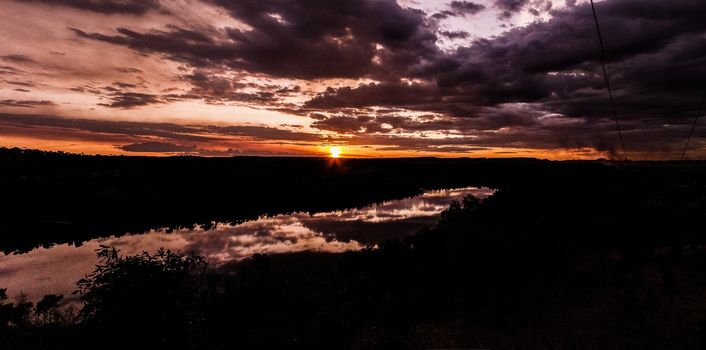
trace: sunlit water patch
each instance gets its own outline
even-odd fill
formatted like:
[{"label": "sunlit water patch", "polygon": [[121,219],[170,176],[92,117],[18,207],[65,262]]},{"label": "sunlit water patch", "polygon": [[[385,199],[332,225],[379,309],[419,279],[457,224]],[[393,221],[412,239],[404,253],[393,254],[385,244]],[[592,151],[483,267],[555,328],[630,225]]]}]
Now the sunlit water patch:
[{"label": "sunlit water patch", "polygon": [[0,288],[7,288],[10,295],[25,293],[30,300],[36,300],[46,294],[70,294],[75,288],[75,282],[93,270],[98,262],[94,251],[102,245],[114,247],[127,256],[145,251],[154,252],[160,247],[186,253],[194,253],[205,257],[210,266],[216,266],[248,257],[256,253],[270,254],[302,251],[339,252],[357,250],[385,239],[396,238],[412,234],[423,228],[432,226],[437,222],[439,213],[448,207],[451,202],[470,194],[483,198],[492,194],[493,190],[486,188],[463,188],[459,189],[427,191],[418,196],[371,205],[363,208],[317,213],[298,213],[261,218],[237,224],[219,224],[208,230],[201,228],[178,230],[168,233],[164,230],[154,230],[149,233],[92,239],[79,246],[61,244],[48,248],[38,248],[23,254],[0,254]]}]

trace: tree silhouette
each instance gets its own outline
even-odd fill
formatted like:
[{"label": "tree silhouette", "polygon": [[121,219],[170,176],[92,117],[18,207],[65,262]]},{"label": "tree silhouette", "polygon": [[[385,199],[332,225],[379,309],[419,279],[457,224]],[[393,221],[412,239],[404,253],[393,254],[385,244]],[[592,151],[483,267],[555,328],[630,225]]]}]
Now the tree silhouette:
[{"label": "tree silhouette", "polygon": [[[131,339],[144,339],[143,345],[171,345],[187,343],[200,328],[201,316],[199,305],[202,289],[198,279],[207,266],[202,257],[188,256],[162,249],[153,254],[145,252],[132,256],[120,256],[117,249],[104,246],[97,250],[100,263],[93,272],[77,283],[78,288],[75,294],[79,294],[84,305],[79,314],[79,320],[99,334],[129,334]],[[117,341],[114,346],[118,347],[131,345]]]}]

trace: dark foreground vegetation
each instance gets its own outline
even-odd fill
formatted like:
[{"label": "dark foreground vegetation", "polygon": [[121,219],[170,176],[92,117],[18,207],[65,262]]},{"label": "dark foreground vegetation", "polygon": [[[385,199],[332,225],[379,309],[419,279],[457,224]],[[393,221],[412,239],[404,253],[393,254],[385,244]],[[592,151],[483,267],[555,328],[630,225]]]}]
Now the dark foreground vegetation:
[{"label": "dark foreground vegetation", "polygon": [[494,174],[499,177],[473,180],[499,188],[497,193],[482,202],[470,196],[446,209],[436,226],[407,239],[382,242],[379,248],[341,254],[302,253],[270,256],[259,255],[217,270],[206,268],[201,259],[168,252],[123,257],[108,247],[99,252],[104,264],[77,285],[83,306],[75,315],[54,307],[61,303],[58,296],[47,296],[41,306],[6,300],[0,308],[0,346],[12,349],[89,349],[180,348],[207,349],[259,348],[386,349],[463,348],[517,349],[704,349],[706,343],[706,166],[702,163],[629,163],[509,161],[488,164],[498,167],[489,171],[468,160],[477,169],[472,173]]}]

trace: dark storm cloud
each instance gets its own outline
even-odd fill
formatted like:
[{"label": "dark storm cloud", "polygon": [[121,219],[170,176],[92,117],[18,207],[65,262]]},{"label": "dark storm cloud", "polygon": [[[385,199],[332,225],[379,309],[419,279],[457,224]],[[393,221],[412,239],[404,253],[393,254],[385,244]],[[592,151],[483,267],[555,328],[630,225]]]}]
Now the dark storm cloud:
[{"label": "dark storm cloud", "polygon": [[449,9],[438,12],[431,15],[430,18],[434,20],[440,20],[445,19],[451,17],[464,17],[474,15],[486,9],[484,5],[475,3],[467,1],[452,1],[449,5]]},{"label": "dark storm cloud", "polygon": [[[540,144],[549,139],[560,145],[590,144],[584,141],[589,136],[611,143],[614,127],[609,122],[611,115],[599,62],[600,55],[590,5],[583,4],[560,11],[554,11],[550,20],[511,30],[495,38],[476,40],[470,47],[461,47],[451,54],[440,56],[417,69],[413,77],[431,82],[423,85],[391,83],[369,84],[326,91],[306,103],[306,107],[323,110],[377,106],[392,106],[478,120],[479,113],[489,113],[485,127],[492,128],[513,127],[515,121],[531,117],[514,116],[507,119],[507,109],[497,107],[515,103],[531,104],[537,113],[557,114],[580,123],[582,128],[568,128],[565,123],[541,125],[524,131]],[[683,0],[666,3],[661,1],[612,0],[597,4],[607,49],[609,75],[616,90],[616,103],[628,135],[629,147],[648,148],[647,135],[676,144],[686,137],[685,128],[691,121],[706,87],[706,21],[701,20],[706,13],[706,3],[694,0]],[[323,128],[341,120],[317,123]]]},{"label": "dark storm cloud", "polygon": [[131,108],[153,104],[161,104],[166,102],[158,96],[150,94],[131,92],[116,92],[108,96],[111,101],[112,102],[99,104],[99,105],[113,108],[132,109]]},{"label": "dark storm cloud", "polygon": [[370,132],[375,131],[380,132],[382,129],[374,122],[373,118],[366,116],[351,117],[349,116],[334,116],[323,120],[312,123],[312,126],[319,129],[333,131],[341,133],[346,133],[367,132],[370,127]]},{"label": "dark storm cloud", "polygon": [[544,126],[548,123],[542,123],[543,114],[528,108],[518,108],[510,106],[496,108],[484,108],[477,111],[474,118],[455,117],[436,115],[405,116],[396,114],[361,115],[357,116],[337,115],[316,121],[311,125],[317,128],[344,133],[368,133],[372,132],[385,133],[419,133],[439,131],[443,131],[451,135],[462,136],[466,134],[475,135],[480,132],[494,131],[502,127],[518,127],[523,128]]},{"label": "dark storm cloud", "polygon": [[355,88],[347,87],[336,89],[329,88],[327,91],[306,102],[305,107],[326,109],[346,107],[391,106],[406,107],[411,109],[416,105],[423,104],[438,103],[442,103],[441,96],[435,86],[413,83],[409,84],[400,82],[395,83],[378,83],[362,84]]},{"label": "dark storm cloud", "polygon": [[[670,110],[673,115],[683,115],[694,108],[688,101],[700,96],[706,71],[703,67],[706,23],[698,19],[706,12],[706,3],[698,1],[677,1],[673,2],[616,0],[597,4],[605,37],[610,74],[618,93],[618,102],[622,113],[634,118],[664,116],[663,111]],[[483,76],[484,86],[479,90],[489,97],[489,102],[541,101],[552,107],[558,112],[573,115],[606,115],[605,109],[594,107],[605,96],[598,63],[599,53],[590,6],[582,5],[556,14],[552,20],[511,31],[499,39],[480,42],[466,50],[459,50],[458,54],[479,57],[486,71],[492,74]],[[447,83],[468,86],[450,76]],[[466,64],[458,70],[461,74],[471,68]]]},{"label": "dark storm cloud", "polygon": [[[523,10],[526,10],[535,16],[539,16],[541,13],[548,12],[552,9],[553,5],[552,1],[548,0],[496,0],[493,5],[501,11],[499,18],[502,19],[508,19]],[[572,3],[567,5],[572,6]]]},{"label": "dark storm cloud", "polygon": [[474,15],[486,9],[484,5],[468,1],[452,1],[449,6],[453,10],[457,13],[464,15]]},{"label": "dark storm cloud", "polygon": [[470,35],[470,34],[466,32],[462,31],[440,31],[438,34],[449,39],[465,39],[471,36]]},{"label": "dark storm cloud", "polygon": [[106,14],[129,14],[138,15],[146,13],[149,9],[160,9],[159,0],[25,0],[28,2],[32,2],[41,3],[58,6],[64,6],[78,9]]},{"label": "dark storm cloud", "polygon": [[143,73],[143,71],[137,68],[129,67],[116,67],[115,70],[121,73]]},{"label": "dark storm cloud", "polygon": [[118,88],[136,88],[140,85],[130,83],[120,82],[115,82],[112,84]]},{"label": "dark storm cloud", "polygon": [[495,0],[494,5],[498,8],[504,11],[509,11],[507,12],[515,13],[521,11],[526,5],[530,3],[530,0]]},{"label": "dark storm cloud", "polygon": [[174,153],[191,152],[195,151],[198,147],[191,145],[179,145],[171,143],[157,142],[145,142],[141,143],[136,143],[120,146],[118,148],[126,151],[133,152],[142,152],[165,153]]},{"label": "dark storm cloud", "polygon": [[341,133],[368,134],[372,132],[384,134],[401,133],[418,133],[453,130],[455,134],[466,132],[482,130],[482,123],[480,119],[472,120],[461,118],[451,118],[443,117],[425,116],[414,118],[406,116],[392,115],[383,115],[371,116],[365,115],[355,116],[337,115],[312,123],[312,126],[324,130],[334,131]]},{"label": "dark storm cloud", "polygon": [[100,89],[93,86],[89,84],[86,85],[76,86],[69,88],[69,90],[82,93],[89,93],[93,94],[98,95],[102,94],[102,91]]},{"label": "dark storm cloud", "polygon": [[0,105],[11,107],[17,107],[32,108],[40,106],[57,106],[54,102],[46,100],[23,100],[5,99],[0,101]]},{"label": "dark storm cloud", "polygon": [[122,27],[116,30],[120,35],[113,36],[96,33],[88,33],[76,28],[68,28],[81,38],[102,41],[118,45],[123,45],[140,52],[154,52],[163,54],[174,60],[190,63],[195,66],[207,66],[219,62],[234,55],[235,49],[232,45],[217,43],[205,33],[171,26],[169,31],[153,30],[147,33],[141,33]]},{"label": "dark storm cloud", "polygon": [[0,56],[0,60],[1,60],[14,63],[34,63],[35,61],[31,58],[29,56],[23,55],[14,54],[12,55],[8,55]]},{"label": "dark storm cloud", "polygon": [[454,12],[449,10],[444,10],[439,12],[438,12],[431,15],[430,17],[432,20],[436,20],[436,21],[445,19],[450,17],[454,17],[458,15]]},{"label": "dark storm cloud", "polygon": [[35,85],[34,83],[19,81],[9,81],[7,80],[2,82],[12,85],[15,85],[27,87],[35,87]]},{"label": "dark storm cloud", "polygon": [[307,2],[283,0],[263,1],[248,0],[230,1],[213,1],[228,10],[232,15],[252,28],[248,31],[229,27],[224,30],[199,31],[171,26],[169,30],[154,30],[142,33],[126,28],[117,28],[117,35],[86,32],[76,28],[71,28],[79,37],[126,46],[138,51],[159,53],[175,60],[188,63],[195,67],[220,66],[281,77],[306,78],[384,76],[404,73],[423,59],[437,54],[436,36],[426,23],[424,12],[401,7],[394,0],[352,0]]},{"label": "dark storm cloud", "polygon": [[17,75],[21,73],[22,71],[14,67],[10,66],[1,66],[0,64],[0,75]]},{"label": "dark storm cloud", "polygon": [[225,77],[200,71],[197,71],[191,74],[180,76],[181,79],[190,83],[193,87],[186,98],[191,98],[202,99],[209,103],[239,102],[250,103],[255,103],[259,105],[276,105],[282,98],[290,95],[291,93],[300,91],[299,86],[281,86],[271,84],[267,85],[252,83],[244,83],[237,81],[231,77]]}]

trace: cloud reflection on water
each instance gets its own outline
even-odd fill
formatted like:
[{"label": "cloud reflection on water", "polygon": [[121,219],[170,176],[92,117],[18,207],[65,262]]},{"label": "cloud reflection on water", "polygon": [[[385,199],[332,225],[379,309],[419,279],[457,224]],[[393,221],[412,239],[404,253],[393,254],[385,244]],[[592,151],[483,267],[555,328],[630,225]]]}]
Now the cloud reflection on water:
[{"label": "cloud reflection on water", "polygon": [[77,247],[65,243],[48,248],[38,248],[23,254],[0,255],[0,288],[8,288],[9,295],[17,295],[19,291],[26,293],[29,299],[36,300],[45,294],[54,293],[67,294],[74,290],[75,282],[94,269],[97,261],[94,251],[101,245],[112,246],[127,255],[164,248],[204,256],[212,267],[248,257],[256,253],[270,254],[310,250],[326,252],[340,252],[358,249],[385,239],[400,237],[415,233],[422,228],[434,225],[438,219],[437,215],[454,200],[470,194],[483,198],[492,194],[493,190],[485,188],[466,188],[460,189],[429,191],[415,197],[385,202],[362,208],[320,213],[296,213],[263,218],[234,225],[222,223],[207,231],[201,228],[177,230],[171,233],[161,229],[142,234],[93,239]]}]

